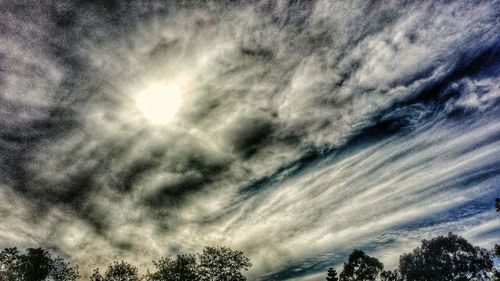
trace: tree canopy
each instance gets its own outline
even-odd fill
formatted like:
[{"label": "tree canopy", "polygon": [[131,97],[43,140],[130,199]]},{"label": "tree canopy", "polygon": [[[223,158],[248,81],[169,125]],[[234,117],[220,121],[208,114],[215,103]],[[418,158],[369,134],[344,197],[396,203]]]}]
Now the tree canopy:
[{"label": "tree canopy", "polygon": [[[91,281],[204,281],[246,281],[242,271],[251,267],[251,263],[242,251],[218,246],[214,247],[205,247],[200,255],[177,255],[174,259],[171,255],[152,262],[156,269],[154,272],[149,272],[143,276],[139,275],[138,268],[125,261],[115,261],[110,264],[102,275],[98,267],[96,268],[90,278]],[[52,258],[48,250],[40,248],[30,248],[26,250],[26,254],[20,254],[17,248],[6,248],[0,254],[0,281],[74,281],[80,278],[78,265],[72,266],[61,257]]]},{"label": "tree canopy", "polygon": [[361,250],[356,249],[350,254],[348,261],[344,265],[343,271],[340,275],[340,281],[350,281],[363,280],[368,281],[375,280],[379,274],[383,269],[383,264],[375,258],[371,257],[367,255]]},{"label": "tree canopy", "polygon": [[80,278],[78,266],[72,266],[61,257],[52,258],[51,254],[47,250],[40,248],[28,248],[25,254],[20,254],[17,248],[5,248],[0,254],[0,280],[4,281],[43,281],[47,280],[56,281],[73,281]]},{"label": "tree canopy", "polygon": [[242,281],[246,280],[241,271],[246,270],[252,266],[249,259],[244,256],[243,252],[224,247],[205,247],[199,257],[199,263],[198,270],[201,281]]},{"label": "tree canopy", "polygon": [[334,268],[329,268],[327,274],[326,280],[329,281],[338,281],[339,279],[337,278],[337,274],[336,270],[332,269]]},{"label": "tree canopy", "polygon": [[[423,240],[421,246],[416,248],[411,253],[406,253],[400,256],[399,268],[391,271],[382,271],[384,265],[375,258],[367,256],[362,250],[354,250],[349,257],[348,261],[344,265],[343,271],[340,275],[339,281],[366,281],[371,280],[394,281],[464,281],[468,280],[483,281],[492,280],[493,276],[500,281],[500,274],[493,267],[493,254],[489,251],[485,249],[473,246],[463,238],[454,234],[450,233],[446,236],[439,236],[429,240]],[[329,268],[327,274],[326,281],[337,281],[335,269]],[[498,245],[496,245],[494,250],[498,251]]]},{"label": "tree canopy", "polygon": [[103,276],[97,268],[91,277],[91,281],[137,281],[141,280],[150,281],[244,281],[246,278],[241,271],[246,270],[251,266],[249,259],[245,257],[242,251],[235,250],[225,247],[205,247],[198,258],[194,255],[177,255],[175,258],[171,256],[163,257],[153,263],[156,269],[154,272],[148,272],[144,277],[139,277],[137,268],[123,261],[110,264]]},{"label": "tree canopy", "polygon": [[474,278],[478,280],[486,280],[491,272],[493,265],[492,257],[487,250],[473,246],[461,237],[450,233],[446,236],[439,236],[430,240],[423,240],[421,246],[415,249],[410,253],[401,256],[399,268],[403,277],[409,280],[447,281],[450,280],[470,280]]},{"label": "tree canopy", "polygon": [[[408,253],[401,255],[398,269],[390,271],[383,271],[384,266],[378,259],[369,256],[361,250],[353,250],[338,277],[337,271],[332,267],[327,270],[326,281],[369,281],[373,280],[390,281],[463,281],[468,280],[483,281],[490,280],[494,277],[500,281],[499,274],[493,267],[493,256],[499,254],[498,244],[495,248],[496,253],[472,245],[463,238],[454,234],[450,233],[446,236],[439,236],[429,240],[423,240],[421,246]],[[138,272],[138,268],[122,260],[113,262],[109,265],[102,275],[97,267],[91,276],[90,281],[246,281],[243,272],[252,266],[249,259],[241,251],[219,246],[205,247],[201,253],[197,255],[188,254],[163,257],[153,263],[156,270],[141,277]],[[73,266],[60,257],[53,258],[48,250],[40,248],[30,248],[21,254],[16,248],[7,248],[0,252],[0,281],[75,281],[80,278],[78,265]]]},{"label": "tree canopy", "polygon": [[95,269],[93,274],[91,277],[91,281],[139,281],[140,279],[138,273],[138,269],[134,266],[122,260],[122,261],[118,262],[116,261],[109,265],[104,275],[99,274],[99,269]]},{"label": "tree canopy", "polygon": [[381,280],[384,281],[402,281],[403,279],[399,271],[397,270],[393,270],[391,271],[383,271],[381,274]]},{"label": "tree canopy", "polygon": [[198,280],[196,257],[193,255],[178,255],[175,259],[170,256],[161,258],[160,260],[152,262],[155,266],[157,271],[153,273],[148,273],[146,276],[146,280],[151,281],[175,281],[194,280]]}]

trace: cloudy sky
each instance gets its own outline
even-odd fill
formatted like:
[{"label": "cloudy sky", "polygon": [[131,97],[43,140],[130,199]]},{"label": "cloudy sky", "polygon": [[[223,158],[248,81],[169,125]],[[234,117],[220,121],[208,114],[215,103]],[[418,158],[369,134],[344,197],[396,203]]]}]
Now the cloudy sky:
[{"label": "cloudy sky", "polygon": [[0,247],[46,247],[80,265],[83,275],[116,259],[124,259],[143,268],[162,255],[194,252],[206,245],[223,245],[243,250],[254,265],[246,275],[252,280],[318,280],[329,266],[340,265],[353,248],[359,248],[380,259],[389,269],[397,265],[399,254],[418,245],[419,241],[452,231],[481,246],[491,248],[500,233],[500,218],[494,211],[494,197],[500,194],[500,1],[326,1],[176,1],[66,1],[0,0]]}]

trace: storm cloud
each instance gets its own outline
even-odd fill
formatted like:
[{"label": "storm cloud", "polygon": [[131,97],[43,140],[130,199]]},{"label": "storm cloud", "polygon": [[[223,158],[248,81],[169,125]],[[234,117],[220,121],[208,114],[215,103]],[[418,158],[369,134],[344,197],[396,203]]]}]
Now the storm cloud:
[{"label": "storm cloud", "polygon": [[[0,228],[0,247],[45,246],[81,265],[84,277],[94,268],[122,258],[144,267],[159,256],[199,250],[202,246],[218,244],[243,250],[254,265],[247,275],[253,280],[309,280],[333,265],[340,265],[352,248],[361,248],[381,259],[389,268],[396,265],[399,254],[416,246],[420,240],[453,231],[484,247],[492,247],[500,230],[500,222],[492,207],[500,181],[500,128],[499,117],[500,85],[500,1],[494,1],[235,1],[147,1],[105,1],[99,5],[88,1],[44,2],[0,1]],[[173,84],[182,89],[182,104],[172,121],[167,124],[152,123],[137,106],[137,94],[155,82]]]}]

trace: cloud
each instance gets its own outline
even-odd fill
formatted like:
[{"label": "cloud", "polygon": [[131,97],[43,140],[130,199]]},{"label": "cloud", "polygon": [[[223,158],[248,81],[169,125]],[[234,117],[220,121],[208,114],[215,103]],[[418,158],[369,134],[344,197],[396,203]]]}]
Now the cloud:
[{"label": "cloud", "polygon": [[[345,257],[352,248],[365,245],[392,265],[395,253],[414,241],[452,229],[479,243],[492,240],[489,234],[498,232],[486,207],[498,180],[498,143],[500,132],[496,119],[499,92],[498,67],[498,1],[411,4],[399,1],[382,4],[363,1],[314,1],[303,3],[284,1],[221,2],[172,4],[154,1],[148,4],[109,2],[115,4],[63,3],[38,4],[5,2],[3,8],[0,55],[0,182],[2,198],[11,203],[0,209],[6,218],[1,225],[0,245],[45,245],[81,264],[86,275],[92,267],[105,265],[112,259],[124,258],[143,266],[161,255],[196,250],[207,244],[223,244],[244,250],[254,264],[249,277],[262,279],[309,278]],[[174,84],[183,90],[183,104],[171,123],[164,126],[150,123],[137,107],[136,96],[149,85],[160,82]],[[476,218],[479,222],[471,233],[465,230]]]}]

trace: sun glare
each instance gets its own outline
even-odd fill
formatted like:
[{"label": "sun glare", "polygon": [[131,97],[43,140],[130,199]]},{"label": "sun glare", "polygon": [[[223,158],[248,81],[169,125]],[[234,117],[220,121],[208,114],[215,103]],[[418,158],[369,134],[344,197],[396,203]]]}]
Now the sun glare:
[{"label": "sun glare", "polygon": [[153,84],[138,94],[136,100],[138,108],[149,121],[156,124],[167,124],[172,120],[178,111],[182,103],[182,94],[179,86],[171,84]]}]

